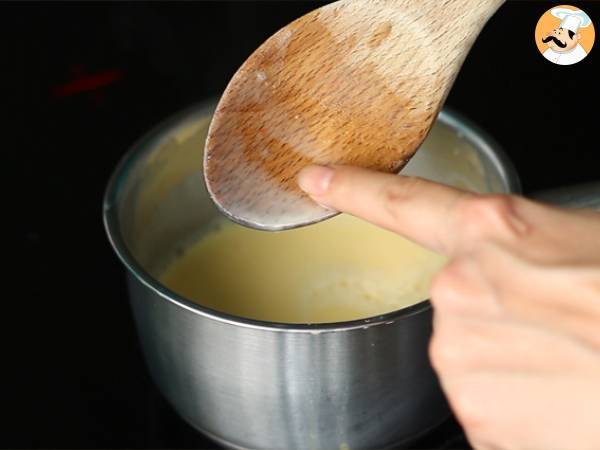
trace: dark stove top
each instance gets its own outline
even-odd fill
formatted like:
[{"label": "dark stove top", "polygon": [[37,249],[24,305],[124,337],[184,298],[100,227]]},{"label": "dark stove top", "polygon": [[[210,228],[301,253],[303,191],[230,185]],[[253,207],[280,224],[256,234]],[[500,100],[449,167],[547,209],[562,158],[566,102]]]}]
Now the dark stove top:
[{"label": "dark stove top", "polygon": [[[3,282],[2,327],[3,346],[1,375],[3,418],[0,435],[0,447],[76,448],[217,448],[182,422],[165,403],[149,379],[140,352],[126,296],[123,271],[109,247],[101,223],[101,199],[105,184],[117,161],[139,136],[168,116],[195,103],[219,95],[231,75],[255,47],[278,28],[323,2],[310,1],[234,2],[192,2],[0,3],[0,42],[3,120],[4,193],[4,260],[14,262]],[[534,28],[540,15],[556,3],[541,1],[508,1],[486,27],[471,52],[448,99],[448,104],[480,125],[499,141],[515,164],[527,192],[567,184],[597,180],[600,154],[597,136],[599,47],[577,66],[559,68],[542,59],[534,45]],[[413,445],[417,448],[464,448],[467,444],[457,424],[451,419]],[[570,2],[584,9],[600,25],[599,2]]]}]

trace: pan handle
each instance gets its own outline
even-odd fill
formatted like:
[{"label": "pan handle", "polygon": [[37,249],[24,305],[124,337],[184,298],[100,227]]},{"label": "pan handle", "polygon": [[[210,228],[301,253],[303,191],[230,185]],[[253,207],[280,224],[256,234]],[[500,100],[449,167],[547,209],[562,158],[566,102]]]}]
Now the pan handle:
[{"label": "pan handle", "polygon": [[600,211],[600,181],[593,182],[558,188],[536,192],[528,196],[534,199],[543,202],[565,207],[584,209],[590,209]]}]

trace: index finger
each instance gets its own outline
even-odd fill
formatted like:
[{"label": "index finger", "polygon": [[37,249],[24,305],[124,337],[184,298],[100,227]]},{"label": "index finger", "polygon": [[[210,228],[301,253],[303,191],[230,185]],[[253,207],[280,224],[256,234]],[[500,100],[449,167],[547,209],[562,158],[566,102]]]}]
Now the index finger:
[{"label": "index finger", "polygon": [[341,212],[346,212],[404,236],[423,246],[439,253],[449,254],[459,234],[454,228],[457,207],[464,199],[474,194],[416,177],[409,177],[383,173],[355,167],[343,166],[309,166],[299,173],[299,186],[317,202]]}]

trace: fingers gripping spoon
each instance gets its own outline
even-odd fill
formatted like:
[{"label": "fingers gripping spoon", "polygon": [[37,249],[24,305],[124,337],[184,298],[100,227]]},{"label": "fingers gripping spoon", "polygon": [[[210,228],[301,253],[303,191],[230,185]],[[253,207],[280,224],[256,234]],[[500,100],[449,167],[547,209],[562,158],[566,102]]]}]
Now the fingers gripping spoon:
[{"label": "fingers gripping spoon", "polygon": [[298,188],[296,177],[299,171],[309,164],[347,164],[389,172],[401,170],[424,140],[438,113],[470,48],[483,27],[504,0],[342,0],[322,7],[296,20],[276,33],[248,58],[231,80],[219,103],[210,127],[205,149],[204,174],[209,193],[221,211],[234,221],[254,228],[273,231],[297,227],[326,219],[336,213],[317,204]]}]

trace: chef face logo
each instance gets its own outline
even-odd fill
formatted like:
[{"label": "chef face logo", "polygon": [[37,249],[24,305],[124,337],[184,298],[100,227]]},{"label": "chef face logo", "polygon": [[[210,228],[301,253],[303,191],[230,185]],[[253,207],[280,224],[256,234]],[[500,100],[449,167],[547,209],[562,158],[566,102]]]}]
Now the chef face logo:
[{"label": "chef face logo", "polygon": [[542,39],[543,43],[547,44],[549,48],[556,52],[568,52],[573,49],[581,38],[581,34],[576,34],[571,30],[566,30],[562,28],[555,28]]},{"label": "chef face logo", "polygon": [[571,65],[579,62],[585,58],[591,50],[595,40],[595,29],[590,17],[581,9],[568,5],[562,5],[549,9],[539,20],[535,32],[535,38],[538,49],[547,60],[557,65]]}]

